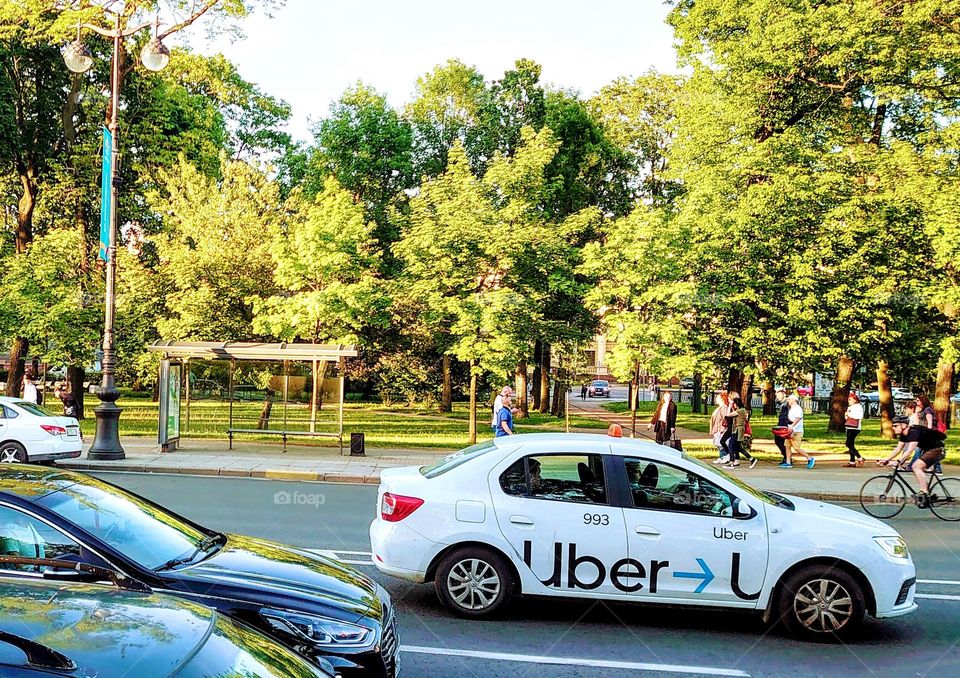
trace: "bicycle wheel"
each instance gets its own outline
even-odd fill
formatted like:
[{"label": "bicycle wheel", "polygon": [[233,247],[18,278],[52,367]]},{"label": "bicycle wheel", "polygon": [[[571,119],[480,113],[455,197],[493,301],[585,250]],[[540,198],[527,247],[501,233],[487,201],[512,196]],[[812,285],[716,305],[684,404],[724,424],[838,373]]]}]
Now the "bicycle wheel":
[{"label": "bicycle wheel", "polygon": [[874,517],[882,519],[889,519],[899,514],[903,509],[907,501],[908,494],[905,486],[900,480],[889,475],[882,475],[870,478],[865,482],[860,491],[860,503],[865,512]]},{"label": "bicycle wheel", "polygon": [[930,487],[930,507],[933,513],[939,518],[946,521],[960,521],[960,478],[940,478]]}]

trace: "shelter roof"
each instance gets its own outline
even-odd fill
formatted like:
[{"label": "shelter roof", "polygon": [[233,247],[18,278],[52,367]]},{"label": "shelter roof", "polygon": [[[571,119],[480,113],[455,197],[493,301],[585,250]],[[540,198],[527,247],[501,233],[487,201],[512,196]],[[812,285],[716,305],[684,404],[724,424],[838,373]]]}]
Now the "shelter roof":
[{"label": "shelter roof", "polygon": [[335,362],[344,357],[354,357],[358,355],[354,345],[301,343],[218,342],[162,341],[147,346],[149,351],[162,353],[171,358],[194,358],[212,360],[285,361],[326,361]]}]

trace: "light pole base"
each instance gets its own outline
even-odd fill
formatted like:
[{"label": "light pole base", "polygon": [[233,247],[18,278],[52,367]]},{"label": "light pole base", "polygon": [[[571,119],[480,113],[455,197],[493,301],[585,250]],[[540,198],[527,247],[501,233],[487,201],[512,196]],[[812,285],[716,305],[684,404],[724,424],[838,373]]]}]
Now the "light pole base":
[{"label": "light pole base", "polygon": [[96,428],[93,443],[87,454],[87,460],[120,460],[125,458],[125,453],[120,443],[119,434],[119,418],[122,411],[115,403],[120,394],[116,389],[100,389],[96,393],[102,402],[94,410],[96,418]]}]

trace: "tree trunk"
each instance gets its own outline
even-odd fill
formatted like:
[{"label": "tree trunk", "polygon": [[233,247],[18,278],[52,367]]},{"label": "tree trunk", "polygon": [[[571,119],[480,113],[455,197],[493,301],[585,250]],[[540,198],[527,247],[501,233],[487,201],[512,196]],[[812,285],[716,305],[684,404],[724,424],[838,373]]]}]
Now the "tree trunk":
[{"label": "tree trunk", "polygon": [[22,190],[21,196],[18,202],[18,214],[15,238],[15,251],[21,254],[25,253],[32,242],[33,235],[32,226],[32,219],[36,203],[37,188],[33,169],[25,169],[20,172],[20,179]]},{"label": "tree trunk", "polygon": [[539,385],[540,395],[539,412],[546,413],[551,410],[550,395],[550,373],[551,353],[549,344],[544,343],[542,346],[540,372],[540,383]]},{"label": "tree trunk", "polygon": [[470,408],[469,431],[469,442],[471,445],[476,444],[477,438],[477,377],[475,361],[471,361],[470,370],[470,379],[469,396]]},{"label": "tree trunk", "polygon": [[948,428],[951,426],[950,413],[950,398],[952,394],[952,385],[955,368],[955,363],[941,359],[938,365],[934,404],[934,409],[937,419],[945,423]]},{"label": "tree trunk", "polygon": [[879,412],[881,419],[881,429],[882,437],[888,439],[894,439],[892,424],[894,411],[890,377],[888,372],[889,366],[886,360],[882,359],[878,361],[877,370],[877,378],[879,397]]},{"label": "tree trunk", "polygon": [[845,417],[853,374],[855,367],[854,361],[845,355],[839,359],[831,397],[830,418],[827,430],[842,434],[845,430]]},{"label": "tree trunk", "polygon": [[539,411],[541,404],[540,392],[541,374],[542,348],[542,343],[539,339],[535,341],[534,354],[534,368],[532,376],[533,389],[532,390],[532,409]]},{"label": "tree trunk", "polygon": [[76,403],[76,411],[75,418],[81,420],[85,418],[84,411],[84,396],[85,392],[83,386],[85,374],[83,367],[76,365],[70,365],[67,369],[67,380],[69,384],[70,391],[74,398]]},{"label": "tree trunk", "polygon": [[554,383],[554,390],[552,406],[550,412],[553,417],[562,417],[564,412],[564,399],[567,389],[565,370],[558,369],[557,376]]},{"label": "tree trunk", "polygon": [[731,367],[728,373],[727,390],[740,393],[742,390],[744,379],[744,374],[742,370]]},{"label": "tree trunk", "polygon": [[639,395],[640,373],[640,365],[638,362],[635,367],[630,392],[631,426],[631,437],[636,438],[636,424]]},{"label": "tree trunk", "polygon": [[273,402],[271,398],[267,397],[264,402],[257,428],[261,430],[267,430],[269,427],[269,422],[271,414]]},{"label": "tree trunk", "polygon": [[693,378],[693,384],[691,396],[691,411],[696,414],[699,414],[703,405],[702,399],[703,381],[703,375],[699,372],[695,372]]},{"label": "tree trunk", "polygon": [[6,390],[6,395],[12,397],[20,397],[22,392],[23,379],[25,371],[25,361],[27,353],[29,349],[29,342],[26,338],[18,337],[13,340],[10,351],[9,358],[9,366]]},{"label": "tree trunk", "polygon": [[746,409],[748,410],[752,410],[752,393],[754,378],[754,374],[744,375],[742,384],[739,390],[740,395]]},{"label": "tree trunk", "polygon": [[762,393],[762,411],[764,415],[772,415],[776,414],[775,387],[773,380],[767,380],[763,382]]},{"label": "tree trunk", "polygon": [[515,371],[515,387],[517,399],[517,418],[522,419],[528,416],[529,409],[527,393],[528,389],[527,380],[527,365],[526,361],[520,361],[517,365]]},{"label": "tree trunk", "polygon": [[452,387],[451,364],[451,360],[450,356],[445,354],[442,358],[442,389],[440,407],[440,413],[446,413],[452,412]]}]

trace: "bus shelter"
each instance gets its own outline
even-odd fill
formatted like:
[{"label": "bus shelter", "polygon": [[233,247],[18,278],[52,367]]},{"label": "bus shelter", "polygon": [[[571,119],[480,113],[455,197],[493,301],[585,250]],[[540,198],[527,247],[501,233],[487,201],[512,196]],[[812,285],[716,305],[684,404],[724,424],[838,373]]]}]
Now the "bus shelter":
[{"label": "bus shelter", "polygon": [[[292,343],[159,341],[149,346],[148,350],[161,354],[161,390],[164,383],[170,384],[171,398],[161,391],[160,442],[164,449],[173,449],[180,436],[179,392],[183,393],[183,430],[188,433],[191,428],[191,402],[202,399],[228,402],[226,434],[232,451],[235,437],[273,435],[281,437],[285,451],[288,438],[335,438],[343,454],[343,429],[345,359],[358,355],[354,345]],[[202,370],[201,365],[206,367],[206,377],[197,379],[194,372]],[[206,420],[197,425],[211,425],[208,407],[204,412]]]}]

